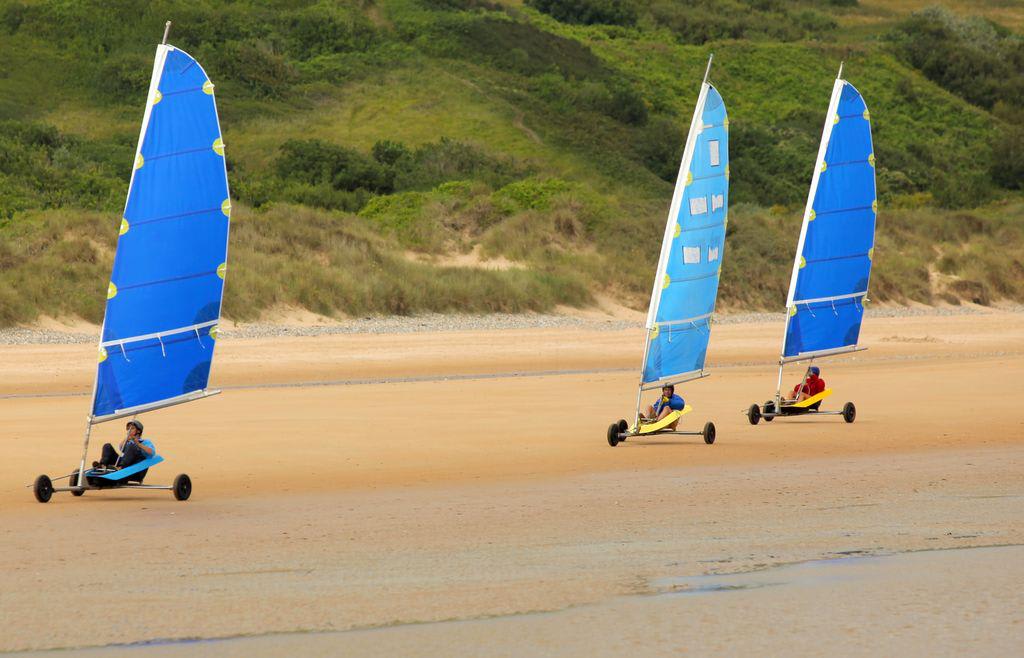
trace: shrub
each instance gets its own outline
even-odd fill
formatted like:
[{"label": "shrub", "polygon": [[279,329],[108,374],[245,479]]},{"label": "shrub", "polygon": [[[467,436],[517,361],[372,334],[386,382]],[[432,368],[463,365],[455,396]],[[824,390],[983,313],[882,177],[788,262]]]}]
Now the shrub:
[{"label": "shrub", "polygon": [[312,185],[327,185],[335,190],[352,191],[360,189],[378,193],[387,193],[394,189],[394,176],[392,171],[370,158],[356,151],[315,139],[307,140],[288,140],[281,147],[275,166],[277,174],[281,179]]},{"label": "shrub", "polygon": [[633,26],[637,20],[637,10],[633,0],[527,0],[527,4],[552,17],[561,22],[583,24],[605,24],[627,26]]}]

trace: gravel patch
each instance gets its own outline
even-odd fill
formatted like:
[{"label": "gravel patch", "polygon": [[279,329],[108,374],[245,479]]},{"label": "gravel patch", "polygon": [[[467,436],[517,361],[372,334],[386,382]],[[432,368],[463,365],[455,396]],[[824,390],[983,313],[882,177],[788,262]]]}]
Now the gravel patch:
[{"label": "gravel patch", "polygon": [[[488,331],[566,328],[590,331],[617,331],[642,327],[642,321],[585,318],[548,314],[492,314],[486,315],[426,314],[414,316],[371,317],[343,320],[331,324],[302,326],[261,323],[246,324],[232,329],[223,329],[220,334],[221,339],[254,339],[288,337],[309,337],[354,334],[403,334],[425,332]],[[22,328],[0,328],[0,345],[27,345],[94,344],[98,342],[98,334]],[[998,312],[1024,313],[1024,304],[990,309],[974,306],[946,307],[877,307],[867,309],[868,316],[879,318],[936,316],[982,315]],[[785,313],[741,312],[718,314],[714,317],[717,324],[771,323],[784,321]]]}]

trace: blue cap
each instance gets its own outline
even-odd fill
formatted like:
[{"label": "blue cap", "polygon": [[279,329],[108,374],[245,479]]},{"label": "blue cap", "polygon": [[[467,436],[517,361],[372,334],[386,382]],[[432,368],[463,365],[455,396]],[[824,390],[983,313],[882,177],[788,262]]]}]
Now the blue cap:
[{"label": "blue cap", "polygon": [[820,369],[816,366],[812,366],[808,369],[810,373],[816,376],[820,375]]}]

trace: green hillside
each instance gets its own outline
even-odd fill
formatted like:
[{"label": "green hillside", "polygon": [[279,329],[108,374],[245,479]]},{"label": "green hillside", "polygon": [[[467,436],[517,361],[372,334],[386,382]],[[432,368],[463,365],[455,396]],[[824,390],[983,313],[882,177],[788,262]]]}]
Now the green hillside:
[{"label": "green hillside", "polygon": [[196,56],[216,84],[235,206],[225,312],[234,319],[253,319],[269,307],[300,306],[322,314],[521,311],[590,304],[599,293],[644,307],[678,160],[708,53],[716,54],[712,77],[729,107],[732,199],[721,299],[723,307],[776,309],[781,305],[831,85],[840,61],[871,107],[879,188],[879,230],[872,298],[877,301],[1024,301],[1024,73],[1023,6],[1000,1],[952,4],[951,10],[898,1],[656,0],[348,0],[341,2],[37,1],[0,2],[0,324],[30,322],[41,313],[99,320],[155,48],[167,19],[174,21],[170,42]]}]

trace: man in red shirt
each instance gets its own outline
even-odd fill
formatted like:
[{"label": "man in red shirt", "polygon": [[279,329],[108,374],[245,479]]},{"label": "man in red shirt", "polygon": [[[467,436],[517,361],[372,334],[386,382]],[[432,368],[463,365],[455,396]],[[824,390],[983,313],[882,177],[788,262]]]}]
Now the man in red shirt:
[{"label": "man in red shirt", "polygon": [[824,380],[820,378],[820,368],[811,365],[803,381],[794,388],[791,393],[791,402],[799,402],[805,400],[824,391],[826,387]]}]

